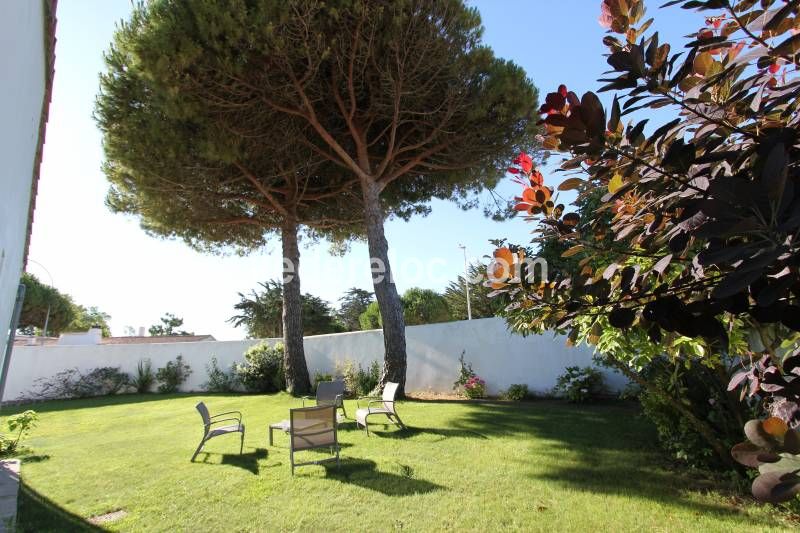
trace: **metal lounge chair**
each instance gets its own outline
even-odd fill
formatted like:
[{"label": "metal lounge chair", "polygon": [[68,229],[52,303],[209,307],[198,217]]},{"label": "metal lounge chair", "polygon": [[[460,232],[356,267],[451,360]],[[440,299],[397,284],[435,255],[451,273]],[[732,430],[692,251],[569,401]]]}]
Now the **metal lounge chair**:
[{"label": "metal lounge chair", "polygon": [[[245,431],[245,427],[242,421],[242,414],[238,411],[231,411],[211,416],[205,404],[201,401],[195,406],[202,418],[204,426],[204,431],[202,439],[191,459],[192,463],[200,452],[207,441],[218,436],[235,433],[241,433],[240,454],[243,452],[243,443]],[[235,420],[235,424],[230,424],[218,427],[211,427],[224,422],[231,422]],[[227,415],[239,415],[226,418],[219,418]]]},{"label": "metal lounge chair", "polygon": [[369,436],[368,423],[368,417],[375,415],[385,415],[396,425],[402,429],[406,427],[400,418],[397,412],[395,398],[399,384],[390,382],[385,385],[381,399],[369,399],[368,403],[366,408],[361,408],[356,411],[356,421],[357,425],[363,426]]},{"label": "metal lounge chair", "polygon": [[[289,428],[291,472],[294,476],[294,469],[298,466],[320,464],[335,461],[339,467],[339,450],[336,415],[336,405],[325,405],[319,406],[290,409],[290,424]],[[295,462],[295,452],[329,447],[334,457],[315,461],[301,462]]]},{"label": "metal lounge chair", "polygon": [[[334,405],[337,409],[341,409],[344,417],[348,418],[343,400],[345,392],[345,382],[340,380],[338,381],[322,381],[317,383],[316,396],[316,406],[330,405]],[[303,406],[306,407],[306,400],[310,400],[313,398],[307,396],[303,398]]]}]

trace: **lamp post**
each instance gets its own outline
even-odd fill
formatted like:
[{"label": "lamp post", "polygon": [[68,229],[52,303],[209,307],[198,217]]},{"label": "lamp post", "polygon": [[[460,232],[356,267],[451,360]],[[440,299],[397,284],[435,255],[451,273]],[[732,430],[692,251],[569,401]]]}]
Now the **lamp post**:
[{"label": "lamp post", "polygon": [[471,313],[470,290],[469,292],[468,266],[467,259],[466,246],[462,244],[459,244],[459,248],[461,248],[463,252],[464,256],[464,281],[466,297],[467,308],[468,320],[472,319]]},{"label": "lamp post", "polygon": [[[37,265],[47,274],[50,279],[50,287],[55,290],[52,274],[40,263],[34,260],[28,259],[28,263],[33,263]],[[42,337],[47,337],[47,332],[49,321],[50,314],[51,310],[51,304],[48,299],[48,306],[45,321],[44,323]]]}]

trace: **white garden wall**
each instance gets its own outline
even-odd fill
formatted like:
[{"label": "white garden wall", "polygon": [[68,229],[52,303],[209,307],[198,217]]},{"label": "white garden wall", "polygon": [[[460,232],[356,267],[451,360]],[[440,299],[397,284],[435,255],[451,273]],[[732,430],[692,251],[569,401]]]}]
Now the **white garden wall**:
[{"label": "white garden wall", "polygon": [[[458,359],[462,352],[478,374],[486,380],[489,393],[496,394],[514,383],[526,383],[533,392],[548,393],[566,366],[592,366],[592,350],[586,347],[571,348],[566,346],[564,337],[555,337],[551,334],[525,337],[511,334],[500,317],[476,320],[408,327],[406,336],[408,358],[407,391],[451,392],[459,370]],[[117,366],[126,372],[134,374],[138,360],[150,358],[155,369],[181,354],[194,370],[183,390],[199,391],[206,380],[205,365],[215,355],[221,368],[226,368],[243,359],[243,352],[257,340],[131,345],[63,346],[22,346],[14,349],[4,401],[16,400],[32,389],[37,378],[48,378],[60,371],[75,368],[86,371],[103,366]],[[310,373],[333,371],[336,361],[350,359],[365,366],[374,360],[381,360],[384,352],[381,330],[315,336],[305,338],[306,355]],[[626,382],[623,377],[607,369],[603,369],[608,384],[612,390],[620,390]]]},{"label": "white garden wall", "polygon": [[5,347],[23,264],[33,179],[39,142],[40,121],[46,89],[46,64],[44,5],[42,0],[11,1],[0,1],[0,361]]}]

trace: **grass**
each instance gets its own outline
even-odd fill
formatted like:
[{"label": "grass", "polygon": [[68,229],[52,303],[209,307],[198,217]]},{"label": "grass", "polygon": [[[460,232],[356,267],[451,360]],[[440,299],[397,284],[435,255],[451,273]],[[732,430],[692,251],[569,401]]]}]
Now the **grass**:
[{"label": "grass", "polygon": [[[287,418],[287,410],[300,402],[284,394],[262,396],[228,395],[125,396],[43,403],[33,406],[40,414],[40,424],[25,443],[31,450],[23,459],[18,525],[21,531],[109,530],[132,531],[268,531],[301,530],[364,531],[384,530],[681,531],[784,530],[796,526],[772,510],[721,492],[706,480],[667,468],[655,448],[650,429],[630,404],[580,406],[548,401],[518,404],[404,401],[399,408],[409,430],[378,426],[369,438],[352,423],[341,426],[342,465],[301,467],[291,478],[286,435],[276,432],[275,447],[267,447],[267,424]],[[237,436],[212,439],[194,463],[188,462],[201,433],[200,418],[193,406],[202,397],[214,412],[243,410],[247,431],[244,454],[239,456]],[[97,527],[86,522],[86,518],[118,510],[128,515]],[[346,402],[352,416],[356,402]]]}]

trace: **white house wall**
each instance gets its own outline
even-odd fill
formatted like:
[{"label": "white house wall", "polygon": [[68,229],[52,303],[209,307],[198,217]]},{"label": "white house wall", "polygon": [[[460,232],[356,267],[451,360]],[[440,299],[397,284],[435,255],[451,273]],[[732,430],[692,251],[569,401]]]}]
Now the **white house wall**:
[{"label": "white house wall", "polygon": [[[509,333],[502,318],[476,320],[408,327],[406,332],[408,361],[407,391],[452,392],[453,383],[458,377],[458,359],[462,352],[478,374],[486,380],[489,393],[496,394],[514,383],[525,383],[534,392],[549,393],[567,365],[592,366],[592,350],[586,347],[569,348],[564,338],[549,335],[523,337]],[[244,351],[258,341],[243,341],[216,341],[158,344],[77,346],[24,346],[15,348],[4,401],[16,400],[29,394],[38,378],[49,378],[61,371],[77,367],[83,373],[102,366],[118,367],[130,374],[134,374],[139,360],[149,357],[155,370],[181,354],[194,371],[181,389],[188,391],[199,391],[207,380],[206,366],[213,355],[221,368],[229,368],[233,363],[242,361]],[[373,361],[381,361],[384,353],[381,330],[315,336],[304,339],[309,373],[332,372],[337,361],[352,360],[365,367]],[[608,384],[612,390],[620,390],[626,382],[623,377],[607,369],[603,369]]]},{"label": "white house wall", "polygon": [[2,0],[0,4],[0,355],[4,350],[22,268],[27,231],[32,181],[39,139],[40,120],[46,83],[45,78],[46,67],[44,8],[42,0]]}]

